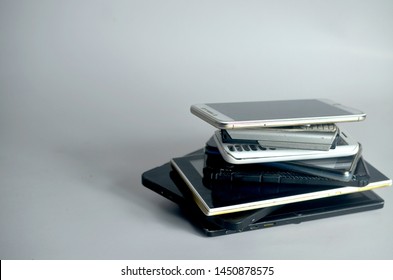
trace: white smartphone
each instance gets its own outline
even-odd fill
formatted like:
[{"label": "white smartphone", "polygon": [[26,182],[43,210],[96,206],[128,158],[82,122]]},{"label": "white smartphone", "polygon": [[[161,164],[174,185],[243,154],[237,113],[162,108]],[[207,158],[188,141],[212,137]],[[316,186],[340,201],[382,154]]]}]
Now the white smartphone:
[{"label": "white smartphone", "polygon": [[238,143],[237,144],[231,143],[223,143],[222,139],[221,130],[217,130],[214,135],[214,139],[221,155],[224,159],[226,161],[233,164],[244,164],[259,163],[274,162],[289,161],[304,160],[328,158],[351,156],[357,154],[359,150],[359,143],[350,138],[348,134],[341,130],[336,147],[327,151],[299,149],[277,148],[270,148],[255,144],[245,143],[244,144]]},{"label": "white smartphone", "polygon": [[347,107],[327,99],[300,99],[298,100],[264,101],[248,102],[218,103],[194,104],[190,109],[193,114],[219,129],[229,129],[267,127],[288,126],[292,126],[314,124],[360,121],[366,119],[366,114],[359,110]]}]

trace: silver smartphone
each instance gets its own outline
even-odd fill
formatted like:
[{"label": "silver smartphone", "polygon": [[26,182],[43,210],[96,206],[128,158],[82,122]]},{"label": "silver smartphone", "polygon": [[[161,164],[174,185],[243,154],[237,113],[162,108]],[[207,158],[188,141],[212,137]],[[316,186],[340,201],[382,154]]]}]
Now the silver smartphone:
[{"label": "silver smartphone", "polygon": [[328,150],[335,147],[339,136],[339,130],[337,126],[333,124],[319,124],[317,125],[282,127],[265,128],[261,129],[257,128],[249,129],[238,129],[222,130],[221,132],[224,143],[249,143],[247,142],[258,144],[265,147],[282,148],[308,149],[315,150]]},{"label": "silver smartphone", "polygon": [[221,130],[217,130],[214,135],[214,140],[216,141],[217,147],[221,155],[224,159],[226,161],[233,164],[251,164],[256,163],[277,162],[288,161],[305,160],[351,156],[357,154],[359,150],[359,143],[355,141],[345,132],[341,130],[340,131],[339,139],[335,148],[326,151],[298,149],[280,148],[270,148],[259,145],[246,143],[242,144],[224,143],[222,140]]},{"label": "silver smartphone", "polygon": [[[287,161],[272,162],[257,164],[237,164],[229,163],[223,159],[215,141],[213,136],[205,143],[205,168],[225,171],[225,172],[234,170],[244,172],[249,172],[254,173],[262,171],[267,167],[273,167],[289,171],[299,172],[310,175],[318,176],[335,180],[347,182],[351,181],[353,182],[357,181],[357,185],[367,184],[369,175],[369,173],[364,163],[362,165],[362,145],[358,143],[359,146],[358,151],[355,155],[351,156],[307,160]],[[341,140],[340,138],[340,144],[342,144]]]},{"label": "silver smartphone", "polygon": [[190,109],[193,114],[217,128],[222,129],[255,128],[267,127],[290,126],[329,123],[349,122],[365,120],[366,114],[359,110],[347,107],[327,99],[300,99],[298,100],[262,101],[248,102],[216,103],[196,104],[192,105]]}]

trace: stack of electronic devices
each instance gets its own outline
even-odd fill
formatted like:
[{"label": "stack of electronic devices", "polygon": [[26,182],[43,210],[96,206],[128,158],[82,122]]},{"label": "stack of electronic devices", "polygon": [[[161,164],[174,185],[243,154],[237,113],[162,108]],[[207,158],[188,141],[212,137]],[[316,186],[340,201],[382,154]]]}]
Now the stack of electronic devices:
[{"label": "stack of electronic devices", "polygon": [[187,217],[208,236],[214,236],[318,219],[382,208],[385,201],[371,190],[377,188],[390,186],[393,182],[362,157],[362,145],[351,138],[348,133],[339,127],[339,123],[365,120],[365,113],[324,99],[293,100],[197,104],[191,106],[191,112],[217,129],[202,148],[184,156],[172,158],[170,162],[145,172],[142,176],[143,185],[180,205]]}]

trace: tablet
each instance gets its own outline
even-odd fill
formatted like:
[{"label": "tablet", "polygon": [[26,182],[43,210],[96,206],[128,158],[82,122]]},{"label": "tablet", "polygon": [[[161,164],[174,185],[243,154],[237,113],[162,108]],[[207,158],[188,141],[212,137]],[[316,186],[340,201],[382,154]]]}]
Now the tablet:
[{"label": "tablet", "polygon": [[[145,187],[174,202],[180,206],[186,218],[194,225],[197,230],[210,237],[236,233],[279,226],[289,224],[298,224],[302,222],[354,213],[383,208],[385,201],[372,191],[367,191],[303,202],[289,204],[278,207],[269,214],[256,220],[250,219],[243,222],[246,215],[241,218],[231,215],[235,214],[222,215],[210,217],[203,214],[196,205],[194,201],[186,197],[180,189],[188,189],[184,182],[180,181],[174,181],[170,175],[172,171],[170,163],[166,163],[161,166],[156,167],[147,171],[142,174],[142,183]],[[256,211],[251,211],[249,213],[251,217]],[[241,225],[237,226],[239,220]],[[212,221],[210,218],[216,218]]]},{"label": "tablet", "polygon": [[[187,209],[188,212],[192,212],[195,215],[203,215],[204,216],[204,221],[226,229],[238,231],[242,230],[250,224],[262,218],[280,208],[281,206],[272,207],[229,214],[226,214],[218,216],[206,216],[202,214],[197,206],[194,202],[188,190],[177,173],[172,170],[169,162],[163,165],[145,172],[142,175],[142,184],[161,195]],[[204,150],[199,150],[193,153],[202,154]]]},{"label": "tablet", "polygon": [[368,185],[362,187],[327,185],[310,187],[302,185],[286,184],[274,184],[259,186],[245,184],[232,190],[232,195],[227,195],[223,196],[206,186],[203,179],[204,154],[174,158],[171,161],[172,167],[176,170],[192,193],[196,203],[204,214],[208,216],[219,215],[280,205],[328,197],[369,190],[377,188],[391,186],[392,181],[380,172],[370,164],[366,162],[370,177]]}]

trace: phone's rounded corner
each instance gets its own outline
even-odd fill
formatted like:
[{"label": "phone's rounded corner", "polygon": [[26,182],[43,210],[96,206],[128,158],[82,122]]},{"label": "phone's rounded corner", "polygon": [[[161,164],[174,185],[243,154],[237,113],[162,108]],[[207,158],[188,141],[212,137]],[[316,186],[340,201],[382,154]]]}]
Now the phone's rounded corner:
[{"label": "phone's rounded corner", "polygon": [[214,124],[215,127],[221,130],[228,130],[233,129],[235,128],[233,124],[225,121],[215,121]]},{"label": "phone's rounded corner", "polygon": [[358,121],[362,121],[366,120],[367,115],[368,114],[364,113],[358,117]]},{"label": "phone's rounded corner", "polygon": [[242,163],[238,161],[230,155],[227,156],[229,157],[225,157],[225,161],[231,164],[237,165]]},{"label": "phone's rounded corner", "polygon": [[199,115],[198,114],[200,110],[200,104],[192,104],[190,107],[190,112],[195,115]]},{"label": "phone's rounded corner", "polygon": [[359,149],[360,147],[358,142],[356,142],[353,153],[355,156],[358,152],[359,154]]},{"label": "phone's rounded corner", "polygon": [[224,149],[226,148],[222,148],[222,152],[221,155],[223,158],[227,163],[237,165],[243,163],[240,160],[242,159],[237,158],[233,155],[229,153]]}]

